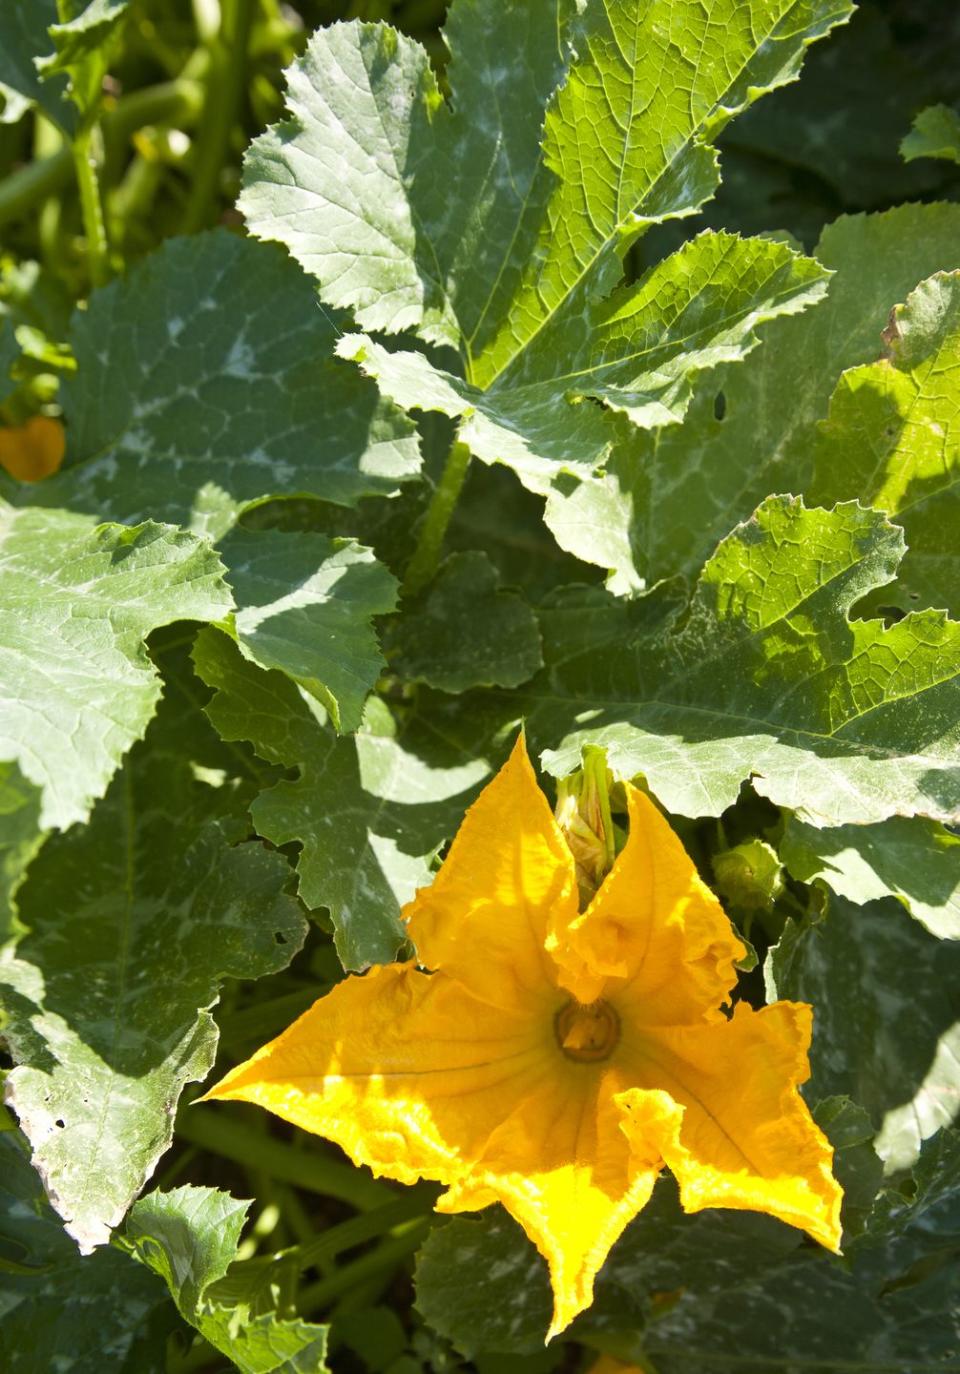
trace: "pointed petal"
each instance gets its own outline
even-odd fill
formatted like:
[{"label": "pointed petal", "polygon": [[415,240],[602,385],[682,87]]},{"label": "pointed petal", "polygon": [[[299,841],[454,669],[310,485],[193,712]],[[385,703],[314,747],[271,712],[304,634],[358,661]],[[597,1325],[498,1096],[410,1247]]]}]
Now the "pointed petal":
[{"label": "pointed petal", "polygon": [[338,1143],[357,1164],[369,1165],[374,1172],[409,1183],[421,1177],[452,1183],[481,1154],[490,1136],[510,1112],[517,1110],[557,1053],[551,1017],[491,1010],[441,974],[427,976],[408,964],[372,968],[364,977],[349,977],[316,1003],[285,1032],[229,1074],[207,1094],[207,1098],[240,1099],[256,1103],[295,1125]]},{"label": "pointed petal", "polygon": [[[813,1012],[806,1004],[779,1002],[758,1012],[740,1003],[732,1020],[684,1027],[662,1027],[632,1041],[630,1056],[634,1082],[644,1089],[658,1089],[682,1107],[667,1138],[659,1134],[656,1144],[679,1183],[682,1206],[690,1212],[713,1206],[765,1212],[801,1229],[832,1250],[839,1249],[841,1189],[831,1174],[832,1147],[814,1122],[796,1086],[809,1076],[808,1057]],[[629,1116],[624,1128],[639,1150],[648,1133],[648,1102],[651,1092],[622,1097]]]},{"label": "pointed petal", "polygon": [[507,763],[471,807],[432,886],[420,890],[404,914],[421,963],[458,979],[476,996],[496,1006],[512,1008],[556,985],[554,969],[543,947],[552,911],[575,916],[577,905],[574,863],[545,797],[538,786],[521,735]]},{"label": "pointed petal", "polygon": [[662,1163],[658,1151],[635,1154],[622,1129],[618,1093],[625,1083],[618,1071],[596,1072],[577,1065],[561,1064],[490,1139],[478,1165],[438,1201],[437,1210],[447,1212],[475,1211],[498,1201],[514,1216],[548,1263],[554,1295],[554,1314],[547,1340],[561,1331],[592,1302],[595,1277],[624,1228],[648,1201]]},{"label": "pointed petal", "polygon": [[600,996],[612,979],[619,985],[618,1004],[630,1008],[631,1018],[640,1024],[680,1024],[717,1017],[736,979],[734,964],[745,952],[719,902],[702,880],[675,832],[650,799],[627,784],[630,827],[627,843],[588,909],[572,921],[565,935],[558,930],[551,947],[554,957],[579,983],[582,1002]]}]

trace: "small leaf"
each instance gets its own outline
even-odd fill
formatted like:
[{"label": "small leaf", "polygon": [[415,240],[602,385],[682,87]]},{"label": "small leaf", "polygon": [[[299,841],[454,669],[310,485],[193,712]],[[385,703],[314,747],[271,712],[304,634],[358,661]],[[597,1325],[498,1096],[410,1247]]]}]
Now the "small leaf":
[{"label": "small leaf", "polygon": [[245,1374],[324,1374],[327,1328],[295,1318],[286,1319],[274,1311],[253,1315],[242,1301],[227,1306],[216,1299],[217,1288],[235,1257],[240,1234],[250,1203],[241,1202],[213,1188],[183,1187],[167,1192],[153,1192],[138,1202],[129,1215],[124,1239],[134,1255],[164,1279],[182,1317]]},{"label": "small leaf", "polygon": [[384,665],[371,618],[392,611],[396,603],[396,581],[370,551],[348,540],[330,539],[321,534],[234,530],[219,546],[238,605],[232,624],[242,653],[263,668],[282,670],[325,705],[338,732],[358,729],[366,696],[373,687]]},{"label": "small leaf", "polygon": [[362,726],[353,738],[338,739],[317,705],[280,672],[267,673],[246,660],[227,637],[214,631],[199,634],[193,655],[200,677],[217,692],[206,711],[225,740],[249,740],[263,759],[299,769],[299,776],[260,793],[251,810],[258,833],[278,845],[296,842],[302,846],[298,864],[300,895],[308,907],[328,907],[334,925],[337,950],[344,967],[355,970],[393,960],[405,937],[399,921],[400,909],[431,876],[430,861],[443,842],[452,835],[489,767],[482,758],[442,750],[437,760],[414,735],[409,744],[382,702],[372,697]]},{"label": "small leaf", "polygon": [[143,642],[152,630],[175,621],[220,619],[232,605],[216,553],[191,535],[149,522],[131,529],[109,524],[93,529],[89,520],[61,511],[0,509],[0,607],[6,624],[0,640],[0,757],[17,760],[26,779],[43,789],[42,827],[64,827],[86,817],[92,800],[101,796],[126,751],[143,733],[156,708],[162,687]]},{"label": "small leaf", "polygon": [[188,757],[172,758],[164,747],[153,749],[156,730],[135,752],[88,823],[47,840],[19,891],[19,909],[27,931],[0,970],[7,1019],[5,1033],[16,1066],[7,1078],[7,1100],[17,1113],[53,1204],[84,1253],[105,1242],[171,1142],[174,1109],[184,1085],[205,1078],[216,1054],[217,1031],[209,1012],[224,977],[253,979],[286,966],[304,938],[305,924],[294,900],[283,893],[290,874],[285,860],[255,843],[236,843],[245,827],[220,816],[229,799],[193,778]]},{"label": "small leaf", "polygon": [[921,158],[941,158],[960,164],[960,113],[948,106],[941,104],[928,107],[915,116],[910,133],[901,141],[900,152],[905,161],[909,162]]},{"label": "small leaf", "polygon": [[476,686],[514,687],[529,679],[542,665],[540,638],[535,613],[518,593],[500,589],[498,573],[484,552],[463,552],[449,557],[424,595],[406,604],[393,640],[397,655],[392,666],[404,676],[456,695]]}]

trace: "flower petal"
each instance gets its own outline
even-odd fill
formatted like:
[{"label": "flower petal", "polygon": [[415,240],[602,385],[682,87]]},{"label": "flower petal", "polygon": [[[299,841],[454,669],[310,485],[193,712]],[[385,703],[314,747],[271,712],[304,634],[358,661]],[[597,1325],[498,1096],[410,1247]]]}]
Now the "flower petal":
[{"label": "flower petal", "polygon": [[479,1163],[438,1201],[437,1210],[447,1212],[477,1211],[499,1200],[514,1217],[548,1262],[554,1295],[554,1314],[547,1340],[565,1328],[592,1301],[595,1277],[624,1228],[648,1201],[661,1166],[660,1151],[635,1153],[622,1129],[618,1098],[625,1081],[616,1071],[599,1072],[581,1065],[561,1064],[491,1137]]},{"label": "flower petal", "polygon": [[[812,1118],[796,1087],[809,1076],[808,1058],[813,1011],[806,1004],[778,1002],[758,1012],[740,1003],[732,1020],[684,1027],[662,1027],[630,1040],[632,1079],[641,1089],[658,1090],[684,1108],[666,1137],[661,1133],[662,1115],[658,1116],[656,1145],[679,1182],[682,1205],[689,1213],[713,1206],[765,1212],[802,1229],[831,1250],[839,1249],[841,1189],[831,1174],[832,1148]],[[636,1096],[627,1092],[621,1099],[627,1114],[624,1130],[638,1149],[649,1136],[649,1091]]]},{"label": "flower petal", "polygon": [[554,969],[543,947],[551,912],[571,920],[577,910],[574,862],[533,772],[522,735],[505,765],[470,808],[432,886],[421,890],[403,912],[421,964],[455,977],[476,996],[496,1006],[513,1009],[529,996],[557,986]]},{"label": "flower petal", "polygon": [[374,1172],[409,1183],[423,1176],[451,1184],[483,1151],[487,1140],[510,1112],[516,1110],[558,1055],[550,1016],[495,1011],[440,974],[428,976],[409,964],[375,967],[362,977],[349,977],[322,998],[281,1035],[227,1075],[206,1097],[252,1101],[295,1125],[338,1143],[357,1164],[369,1165]]},{"label": "flower petal", "polygon": [[616,980],[618,1005],[629,1006],[632,1019],[643,1024],[677,1024],[716,1019],[736,979],[735,963],[745,952],[719,902],[702,880],[675,832],[651,800],[627,784],[630,827],[627,843],[588,909],[550,942],[552,955],[577,982],[581,1002],[614,993],[608,980]]}]

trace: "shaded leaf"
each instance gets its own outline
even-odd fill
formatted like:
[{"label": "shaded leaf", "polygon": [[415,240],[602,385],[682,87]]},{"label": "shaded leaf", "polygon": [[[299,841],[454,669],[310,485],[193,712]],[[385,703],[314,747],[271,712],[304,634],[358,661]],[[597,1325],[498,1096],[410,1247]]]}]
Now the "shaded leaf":
[{"label": "shaded leaf", "polygon": [[520,594],[500,589],[498,573],[484,552],[466,552],[450,555],[423,596],[406,603],[393,640],[398,655],[391,665],[404,676],[449,693],[460,693],[476,686],[514,687],[529,679],[543,664],[536,615]]},{"label": "shaded leaf", "polygon": [[143,734],[160,698],[160,682],[143,642],[152,630],[178,620],[220,619],[230,608],[231,597],[222,580],[222,567],[214,551],[189,534],[149,522],[131,529],[109,524],[92,529],[89,520],[60,511],[12,510],[0,511],[0,610],[4,616],[0,642],[0,757],[18,761],[25,778],[43,789],[42,827],[64,827],[87,816],[91,800],[101,796],[126,751]]},{"label": "shaded leaf", "polygon": [[19,891],[19,912],[27,931],[0,970],[9,1049],[17,1066],[7,1079],[7,1100],[16,1111],[54,1206],[84,1253],[106,1241],[170,1144],[175,1106],[185,1084],[205,1078],[216,1054],[217,1032],[210,1013],[223,978],[256,978],[286,966],[304,938],[305,924],[295,902],[282,891],[290,875],[286,861],[255,843],[236,843],[246,834],[244,824],[221,817],[231,801],[216,788],[194,781],[188,757],[173,758],[147,738],[93,812],[89,824],[48,839]]},{"label": "shaded leaf", "polygon": [[219,546],[238,607],[231,625],[243,654],[265,669],[280,669],[324,704],[337,731],[353,731],[359,726],[365,699],[385,665],[371,621],[373,616],[390,612],[396,604],[396,581],[369,551],[355,543],[318,534],[235,530]]},{"label": "shaded leaf", "polygon": [[910,132],[903,140],[900,146],[901,155],[908,162],[923,158],[941,158],[960,164],[960,114],[948,106],[941,104],[925,108],[914,119]]},{"label": "shaded leaf", "polygon": [[788,820],[779,853],[792,876],[804,882],[820,881],[849,901],[860,904],[890,896],[897,897],[911,914],[933,934],[941,938],[960,939],[960,839],[935,822],[919,818],[894,817],[875,825],[819,829],[792,817]]},{"label": "shaded leaf", "polygon": [[40,825],[41,795],[39,789],[25,779],[16,764],[0,763],[0,948],[14,934],[18,925],[15,907],[16,892],[26,873],[27,867],[43,842],[43,835]]},{"label": "shaded leaf", "polygon": [[812,924],[791,923],[768,958],[767,979],[777,996],[809,1002],[814,1006],[811,1092],[812,1096],[847,1095],[866,1110],[879,1134],[875,1147],[890,1169],[908,1167],[917,1159],[922,1141],[956,1118],[960,1103],[960,945],[936,940],[907,915],[899,903],[888,900],[857,907],[840,896],[832,898],[826,917]]},{"label": "shaded leaf", "polygon": [[70,129],[74,122],[74,113],[64,98],[66,83],[62,76],[43,82],[37,69],[36,60],[50,54],[53,46],[48,30],[59,18],[56,0],[30,0],[30,3],[4,4],[0,10],[0,123],[14,123],[34,104],[39,105],[47,115],[63,128]]},{"label": "shaded leaf", "polygon": [[164,1279],[182,1317],[245,1374],[321,1374],[325,1369],[327,1328],[271,1312],[252,1315],[242,1302],[227,1306],[215,1300],[216,1287],[235,1258],[240,1234],[250,1205],[213,1188],[183,1187],[167,1192],[155,1192],[140,1200],[131,1211],[124,1236],[134,1255]]},{"label": "shaded leaf", "polygon": [[583,744],[602,744],[618,777],[642,775],[667,810],[687,816],[718,815],[736,800],[741,783],[751,776],[756,792],[818,824],[866,823],[897,813],[923,813],[949,819],[960,810],[960,774],[957,769],[957,690],[960,679],[960,625],[933,611],[914,613],[889,628],[877,620],[848,620],[849,608],[869,590],[892,579],[903,551],[902,533],[878,514],[851,502],[832,511],[806,509],[796,498],[772,497],[724,541],[704,569],[691,600],[682,609],[670,585],[630,603],[593,589],[569,590],[539,612],[548,668],[523,694],[538,743],[562,742],[543,756],[549,772],[562,777],[578,766]]},{"label": "shaded leaf", "polygon": [[9,1374],[48,1374],[60,1368],[74,1374],[104,1374],[108,1368],[122,1374],[166,1374],[165,1337],[176,1317],[159,1281],[113,1247],[82,1259],[48,1204],[22,1141],[15,1131],[0,1132],[0,1288],[0,1363]]},{"label": "shaded leaf", "polygon": [[371,698],[362,727],[353,738],[337,738],[320,707],[279,672],[265,672],[244,659],[226,635],[201,632],[193,654],[199,675],[217,692],[207,712],[225,740],[249,740],[263,759],[299,769],[299,776],[262,792],[250,809],[258,832],[275,844],[300,843],[298,866],[300,896],[309,907],[328,907],[334,925],[337,953],[348,970],[392,961],[405,937],[399,922],[399,910],[430,877],[432,856],[452,833],[490,768],[483,758],[433,746],[433,755],[416,740],[409,742],[380,700]]},{"label": "shaded leaf", "polygon": [[65,383],[63,401],[70,432],[64,469],[40,488],[7,488],[18,501],[66,506],[126,522],[150,515],[218,536],[231,526],[243,504],[274,495],[308,495],[350,506],[365,494],[391,495],[419,469],[418,445],[410,422],[376,397],[376,390],[331,356],[339,326],[319,308],[309,281],[277,250],[221,231],[170,241],[131,271],[128,277],[92,295],[88,309],[74,316],[71,338],[78,372]]}]

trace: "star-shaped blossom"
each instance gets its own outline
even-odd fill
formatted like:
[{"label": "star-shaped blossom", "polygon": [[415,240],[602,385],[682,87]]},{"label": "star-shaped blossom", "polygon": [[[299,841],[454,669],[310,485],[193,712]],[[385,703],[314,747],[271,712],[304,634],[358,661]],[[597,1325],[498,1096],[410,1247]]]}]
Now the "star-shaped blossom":
[{"label": "star-shaped blossom", "polygon": [[454,1214],[502,1202],[548,1261],[555,1300],[552,1336],[591,1303],[595,1277],[614,1242],[647,1201],[664,1165],[673,1171],[687,1212],[715,1206],[763,1211],[802,1229],[828,1248],[838,1249],[840,1190],[831,1173],[832,1151],[796,1088],[808,1075],[811,1007],[782,1001],[757,1011],[742,1002],[725,1014],[743,947],[667,822],[647,796],[628,786],[629,840],[591,902],[580,911],[572,856],[519,740],[510,759],[471,807],[433,884],[419,892],[403,913],[418,959],[346,978],[272,1042],[229,1074],[208,1096],[251,1101],[340,1145],[355,1162],[406,1184],[425,1177],[446,1185],[437,1210]]}]

